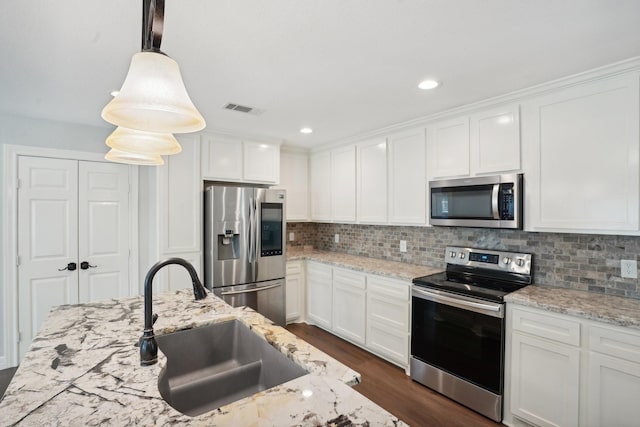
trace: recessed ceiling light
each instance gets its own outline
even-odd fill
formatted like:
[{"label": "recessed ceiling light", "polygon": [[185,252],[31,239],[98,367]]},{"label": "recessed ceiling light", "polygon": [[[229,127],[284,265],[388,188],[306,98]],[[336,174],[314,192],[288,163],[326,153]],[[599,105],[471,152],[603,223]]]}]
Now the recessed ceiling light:
[{"label": "recessed ceiling light", "polygon": [[308,127],[305,127],[300,129],[300,132],[304,134],[310,134],[314,131],[312,129]]},{"label": "recessed ceiling light", "polygon": [[429,79],[421,82],[418,86],[420,89],[424,90],[428,90],[433,89],[439,86],[439,82],[435,80]]}]

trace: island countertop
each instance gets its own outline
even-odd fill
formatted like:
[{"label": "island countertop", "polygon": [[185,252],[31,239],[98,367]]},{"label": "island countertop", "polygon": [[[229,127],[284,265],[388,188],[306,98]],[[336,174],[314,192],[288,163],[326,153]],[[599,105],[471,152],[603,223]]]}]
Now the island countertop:
[{"label": "island countertop", "polygon": [[142,331],[143,319],[143,298],[136,297],[77,305],[61,306],[53,309],[22,361],[0,404],[0,425],[197,425],[241,426],[320,425],[406,425],[395,417],[348,386],[359,383],[359,374],[281,328],[251,309],[231,307],[212,294],[196,302],[190,289],[154,295],[154,312],[160,316],[154,327],[157,335],[235,319],[239,320],[289,358],[310,373],[196,417],[185,416],[164,402],[158,390],[158,376],[167,359],[159,350],[159,364],[145,367],[140,366],[137,343]]}]

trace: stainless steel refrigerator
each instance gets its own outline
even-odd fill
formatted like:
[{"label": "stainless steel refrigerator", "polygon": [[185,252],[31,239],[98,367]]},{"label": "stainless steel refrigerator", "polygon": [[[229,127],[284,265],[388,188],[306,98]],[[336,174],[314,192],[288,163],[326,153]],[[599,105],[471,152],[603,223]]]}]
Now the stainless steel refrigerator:
[{"label": "stainless steel refrigerator", "polygon": [[285,190],[227,186],[209,186],[204,193],[204,243],[205,247],[204,270],[205,286],[234,307],[249,306],[279,325],[285,326],[285,235],[286,231],[285,208]]}]

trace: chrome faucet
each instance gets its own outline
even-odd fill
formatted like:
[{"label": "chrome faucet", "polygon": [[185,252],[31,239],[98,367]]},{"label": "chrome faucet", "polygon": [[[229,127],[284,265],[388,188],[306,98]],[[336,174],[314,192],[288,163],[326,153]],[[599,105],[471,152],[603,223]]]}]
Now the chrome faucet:
[{"label": "chrome faucet", "polygon": [[162,261],[160,261],[153,265],[147,273],[144,284],[144,326],[143,335],[140,339],[139,343],[140,347],[140,361],[142,366],[151,365],[157,363],[157,355],[158,347],[154,336],[153,325],[157,319],[157,315],[154,316],[152,312],[152,284],[155,274],[163,267],[167,265],[174,264],[181,265],[189,272],[192,282],[195,300],[200,300],[206,297],[206,291],[199,279],[193,266],[185,260],[180,258],[172,258]]}]

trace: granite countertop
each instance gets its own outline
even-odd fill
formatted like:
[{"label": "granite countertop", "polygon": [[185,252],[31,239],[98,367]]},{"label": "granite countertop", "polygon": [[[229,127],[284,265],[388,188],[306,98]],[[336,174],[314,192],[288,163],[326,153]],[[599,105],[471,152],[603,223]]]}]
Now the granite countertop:
[{"label": "granite countertop", "polygon": [[316,250],[308,247],[298,249],[298,247],[287,248],[287,261],[302,260],[310,260],[365,272],[369,274],[374,274],[402,280],[411,280],[414,278],[437,273],[444,271],[444,268],[439,268],[405,263],[352,255],[342,253]]},{"label": "granite countertop", "polygon": [[159,374],[167,359],[159,350],[159,364],[145,367],[140,366],[137,343],[143,327],[143,298],[137,297],[77,305],[61,306],[53,309],[21,363],[0,404],[0,425],[158,425],[278,426],[283,425],[381,425],[396,426],[405,424],[348,386],[359,383],[359,374],[248,308],[233,308],[211,294],[201,301],[194,301],[192,289],[156,294],[153,299],[154,312],[160,315],[154,327],[157,335],[234,319],[238,320],[310,373],[303,376],[196,417],[185,416],[170,406],[160,397],[157,384]]},{"label": "granite countertop", "polygon": [[616,296],[611,296],[571,289],[531,285],[505,296],[505,302],[522,305],[607,323],[615,325],[640,329],[640,299],[625,298]]}]

